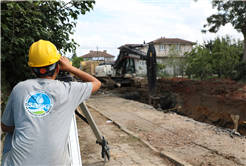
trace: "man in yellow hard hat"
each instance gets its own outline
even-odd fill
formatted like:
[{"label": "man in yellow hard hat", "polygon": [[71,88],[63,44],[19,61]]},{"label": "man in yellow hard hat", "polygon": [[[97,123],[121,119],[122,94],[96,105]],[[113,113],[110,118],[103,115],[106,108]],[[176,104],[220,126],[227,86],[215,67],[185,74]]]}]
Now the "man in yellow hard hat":
[{"label": "man in yellow hard hat", "polygon": [[[29,52],[29,60],[28,64],[38,78],[34,79],[31,79],[18,83],[13,89],[8,100],[5,110],[3,114],[1,123],[2,131],[12,134],[11,140],[6,140],[6,144],[11,142],[11,146],[4,155],[2,161],[2,166],[25,165],[70,165],[71,161],[68,154],[68,146],[67,146],[70,127],[74,111],[79,104],[90,97],[91,93],[97,91],[102,83],[92,76],[72,66],[68,59],[60,56],[54,44],[48,41],[40,40],[31,45]],[[84,82],[63,82],[55,79],[60,70],[72,73]]]}]

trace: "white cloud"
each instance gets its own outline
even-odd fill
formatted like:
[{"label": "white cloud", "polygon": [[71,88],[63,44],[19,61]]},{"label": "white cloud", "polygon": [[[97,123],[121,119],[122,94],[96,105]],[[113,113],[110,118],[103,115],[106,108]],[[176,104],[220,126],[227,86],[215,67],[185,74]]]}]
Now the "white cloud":
[{"label": "white cloud", "polygon": [[216,9],[212,9],[211,2],[206,0],[198,0],[198,2],[191,1],[149,1],[139,0],[131,1],[133,0],[121,1],[99,1],[96,1],[96,3],[93,10],[86,14],[80,16],[76,29],[75,35],[71,36],[80,46],[77,50],[77,55],[80,56],[85,54],[92,50],[96,50],[98,45],[99,51],[106,50],[110,54],[118,57],[118,47],[125,44],[141,44],[144,40],[147,42],[154,40],[162,36],[169,38],[179,38],[195,42],[197,41],[201,43],[205,39],[212,39],[216,36],[229,34],[237,38],[243,39],[242,34],[236,32],[229,24],[221,28],[217,34],[213,34],[209,33],[205,34],[200,33],[206,23],[206,18],[212,14],[217,12]]}]

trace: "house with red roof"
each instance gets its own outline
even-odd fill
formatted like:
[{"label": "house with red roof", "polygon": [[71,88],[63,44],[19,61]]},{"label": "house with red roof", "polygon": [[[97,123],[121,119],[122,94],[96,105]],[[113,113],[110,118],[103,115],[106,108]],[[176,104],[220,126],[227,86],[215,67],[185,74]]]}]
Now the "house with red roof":
[{"label": "house with red roof", "polygon": [[114,61],[115,56],[110,54],[108,54],[106,50],[102,51],[94,51],[90,50],[90,53],[86,54],[80,57],[83,57],[85,61]]},{"label": "house with red roof", "polygon": [[155,47],[157,55],[158,60],[159,59],[163,57],[167,57],[168,55],[168,53],[172,45],[175,45],[175,49],[179,51],[183,54],[186,52],[190,52],[191,51],[193,46],[195,43],[190,41],[177,38],[168,38],[162,37],[148,43],[153,43]]},{"label": "house with red roof", "polygon": [[166,68],[161,71],[163,73],[165,73],[165,75],[182,75],[184,74],[184,69],[180,69],[177,65],[177,67],[172,67],[167,64],[170,63],[170,58],[168,58],[168,56],[170,53],[170,49],[174,47],[176,59],[172,59],[178,61],[184,61],[185,59],[184,53],[185,55],[186,51],[187,53],[191,51],[195,42],[190,42],[192,41],[185,40],[178,38],[168,38],[162,37],[150,42],[148,42],[154,44],[156,51],[156,55],[157,55],[156,59],[158,63],[165,64],[166,64]]}]

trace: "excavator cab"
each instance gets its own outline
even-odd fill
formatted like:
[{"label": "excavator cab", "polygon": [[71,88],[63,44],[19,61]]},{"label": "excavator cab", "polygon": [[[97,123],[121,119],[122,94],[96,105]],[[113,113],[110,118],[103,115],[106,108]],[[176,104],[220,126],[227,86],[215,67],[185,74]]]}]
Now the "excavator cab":
[{"label": "excavator cab", "polygon": [[122,64],[121,68],[122,66],[122,75],[124,78],[125,74],[136,74],[135,69],[135,63],[134,59],[130,58],[126,58]]},{"label": "excavator cab", "polygon": [[126,46],[128,47],[122,47],[122,50],[121,48],[120,53],[114,65],[114,68],[116,72],[116,76],[126,78],[131,78],[136,76],[136,68],[135,59],[141,60],[145,60],[146,58],[146,53],[138,50],[134,48],[131,48],[131,46]]}]

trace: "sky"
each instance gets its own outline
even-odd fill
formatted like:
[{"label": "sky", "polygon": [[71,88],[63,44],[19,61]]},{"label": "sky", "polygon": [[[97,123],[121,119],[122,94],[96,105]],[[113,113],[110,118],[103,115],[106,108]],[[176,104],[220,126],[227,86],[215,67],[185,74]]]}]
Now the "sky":
[{"label": "sky", "polygon": [[[76,51],[78,57],[82,56],[90,52],[90,50],[97,51],[107,50],[107,53],[114,55],[116,60],[119,53],[118,47],[125,44],[141,44],[145,41],[146,43],[162,37],[171,38],[178,38],[202,44],[204,40],[214,39],[215,37],[229,35],[236,39],[243,40],[243,34],[239,33],[229,24],[223,27],[216,33],[210,33],[202,34],[201,31],[206,23],[206,18],[213,14],[217,13],[217,9],[212,9],[211,1],[207,0],[199,0],[196,2],[193,0],[97,0],[92,10],[84,15],[80,15],[77,21],[77,24],[74,35],[69,36],[72,38],[80,45]],[[65,56],[71,57],[73,53],[69,53]]]}]

